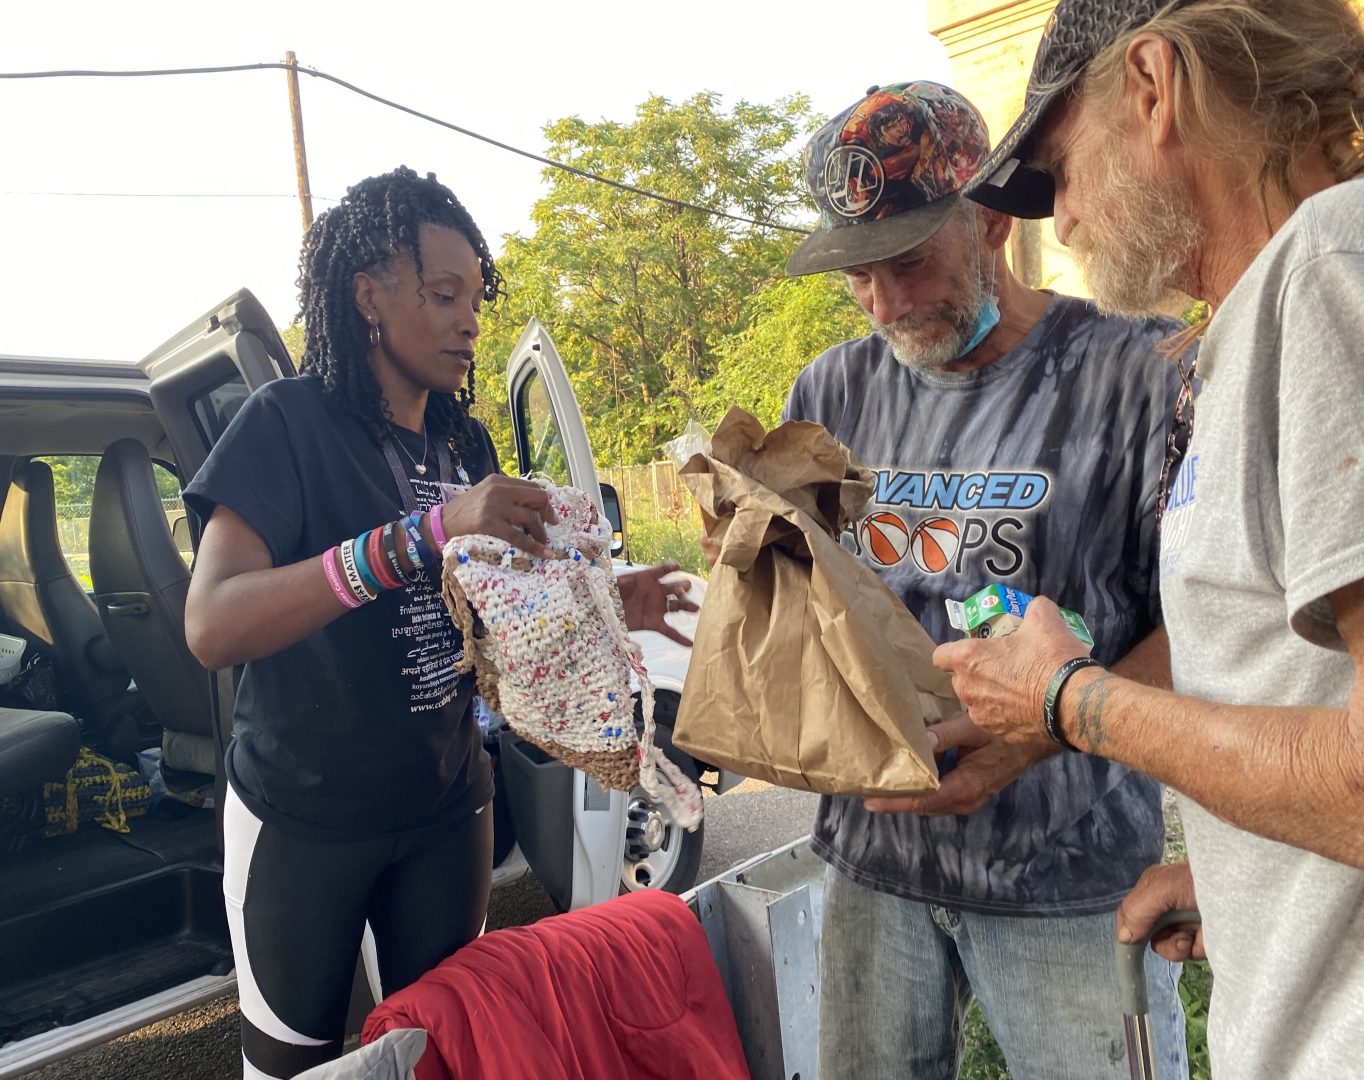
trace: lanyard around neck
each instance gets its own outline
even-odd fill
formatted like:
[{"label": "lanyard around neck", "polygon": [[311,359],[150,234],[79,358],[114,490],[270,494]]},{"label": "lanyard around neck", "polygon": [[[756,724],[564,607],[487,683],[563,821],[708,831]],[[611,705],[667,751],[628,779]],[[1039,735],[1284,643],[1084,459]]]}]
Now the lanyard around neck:
[{"label": "lanyard around neck", "polygon": [[[400,499],[406,512],[411,513],[421,510],[429,510],[431,506],[420,506],[411,485],[407,471],[400,460],[392,438],[386,434],[383,443],[384,454],[396,483]],[[451,460],[449,450],[443,439],[437,442],[436,453],[440,484],[442,488],[452,483]],[[461,463],[457,471],[462,481],[467,484],[467,475]]]}]

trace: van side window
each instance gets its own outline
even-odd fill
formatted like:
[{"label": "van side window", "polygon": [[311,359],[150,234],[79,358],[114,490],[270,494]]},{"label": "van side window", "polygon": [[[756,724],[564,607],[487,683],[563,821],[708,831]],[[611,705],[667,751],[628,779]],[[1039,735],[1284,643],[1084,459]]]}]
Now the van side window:
[{"label": "van side window", "polygon": [[515,412],[515,420],[528,452],[527,471],[534,476],[547,478],[561,486],[570,484],[568,465],[558,422],[539,370],[533,369],[518,391]]},{"label": "van side window", "polygon": [[[44,456],[34,459],[47,463],[53,473],[58,539],[62,551],[74,575],[88,591],[92,588],[89,570],[89,522],[95,478],[101,458],[96,455],[69,455],[65,456]],[[188,566],[194,555],[178,478],[167,468],[154,461],[153,471],[164,512],[178,550]]]},{"label": "van side window", "polygon": [[192,416],[207,449],[211,449],[222,435],[247,399],[250,392],[242,376],[234,371],[232,375],[188,398],[188,405]]}]

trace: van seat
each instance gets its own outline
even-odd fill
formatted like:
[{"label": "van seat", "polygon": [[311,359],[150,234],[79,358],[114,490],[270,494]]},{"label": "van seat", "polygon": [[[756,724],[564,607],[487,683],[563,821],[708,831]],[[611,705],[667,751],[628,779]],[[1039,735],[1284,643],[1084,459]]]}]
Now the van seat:
[{"label": "van seat", "polygon": [[77,720],[65,713],[0,708],[0,797],[22,794],[41,786],[45,782],[61,780],[75,762],[80,748],[80,735]]}]

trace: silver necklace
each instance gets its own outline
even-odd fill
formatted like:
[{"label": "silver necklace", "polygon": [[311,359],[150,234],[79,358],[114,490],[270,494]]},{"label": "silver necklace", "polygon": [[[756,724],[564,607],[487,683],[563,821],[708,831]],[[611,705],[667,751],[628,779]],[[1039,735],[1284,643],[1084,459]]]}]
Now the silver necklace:
[{"label": "silver necklace", "polygon": [[426,460],[428,449],[428,437],[426,428],[424,423],[422,430],[423,438],[423,455],[420,463],[413,457],[398,437],[394,439],[398,446],[412,463],[418,476],[424,476],[427,471]]}]

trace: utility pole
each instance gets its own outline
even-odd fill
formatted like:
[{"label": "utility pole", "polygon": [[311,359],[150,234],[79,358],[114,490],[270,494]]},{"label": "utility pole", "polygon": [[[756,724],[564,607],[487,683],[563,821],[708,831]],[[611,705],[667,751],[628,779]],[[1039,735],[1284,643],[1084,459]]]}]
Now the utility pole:
[{"label": "utility pole", "polygon": [[289,68],[286,73],[288,82],[295,162],[304,231],[308,230],[314,221],[304,138],[296,56],[293,50],[285,53],[284,62]]}]

